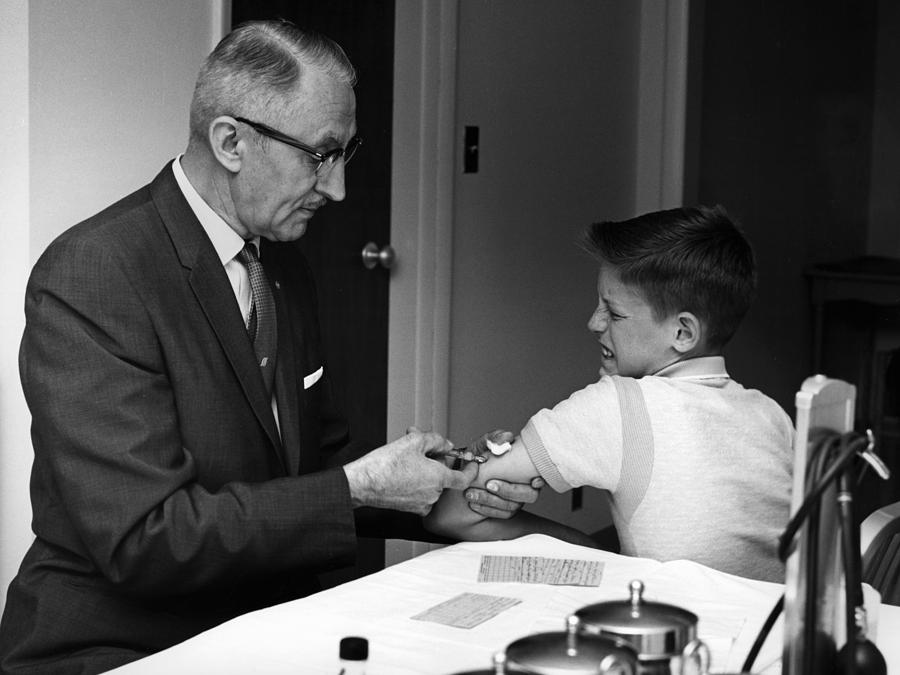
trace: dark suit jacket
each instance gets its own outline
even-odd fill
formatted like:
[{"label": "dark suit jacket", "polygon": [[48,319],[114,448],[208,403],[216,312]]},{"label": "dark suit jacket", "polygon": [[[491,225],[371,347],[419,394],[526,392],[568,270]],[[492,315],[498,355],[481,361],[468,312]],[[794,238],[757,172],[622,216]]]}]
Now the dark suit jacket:
[{"label": "dark suit jacket", "polygon": [[356,544],[356,527],[347,482],[340,465],[364,450],[349,442],[346,423],[332,410],[327,369],[321,380],[304,390],[304,377],[322,367],[315,292],[306,262],[295,245],[262,242],[261,258],[273,286],[278,315],[279,343],[276,379],[281,439],[231,286],[212,245],[177,186],[169,165],[151,183],[57,238],[35,265],[26,292],[26,327],[20,353],[21,382],[33,417],[32,436],[35,455],[31,486],[35,540],[9,590],[0,632],[0,672],[99,672],[166,647],[246,611],[301,596],[316,589],[314,572],[353,563]]}]

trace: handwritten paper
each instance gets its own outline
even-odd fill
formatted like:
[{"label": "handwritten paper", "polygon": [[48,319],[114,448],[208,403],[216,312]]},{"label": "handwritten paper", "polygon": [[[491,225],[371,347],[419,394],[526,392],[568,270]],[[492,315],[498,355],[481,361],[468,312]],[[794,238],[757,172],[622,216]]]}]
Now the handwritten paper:
[{"label": "handwritten paper", "polygon": [[604,564],[599,561],[541,557],[537,556],[518,556],[482,555],[478,578],[478,582],[492,583],[499,582],[509,582],[580,586],[600,586]]},{"label": "handwritten paper", "polygon": [[509,608],[521,602],[519,599],[506,597],[471,593],[463,593],[451,599],[434,606],[423,612],[412,617],[413,620],[429,621],[459,628],[470,629],[490,619]]}]

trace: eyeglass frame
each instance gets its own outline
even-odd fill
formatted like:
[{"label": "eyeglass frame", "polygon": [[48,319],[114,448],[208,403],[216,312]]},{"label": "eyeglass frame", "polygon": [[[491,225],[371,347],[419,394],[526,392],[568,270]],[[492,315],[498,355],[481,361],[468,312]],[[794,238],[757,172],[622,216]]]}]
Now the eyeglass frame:
[{"label": "eyeglass frame", "polygon": [[[345,147],[336,148],[325,153],[321,153],[296,139],[267,125],[239,116],[234,116],[235,120],[249,126],[262,135],[303,151],[318,161],[314,173],[319,177],[322,167],[327,165],[329,172],[342,156],[346,165],[362,144],[362,140],[358,135],[351,138]],[[347,149],[352,147],[348,156]]]}]

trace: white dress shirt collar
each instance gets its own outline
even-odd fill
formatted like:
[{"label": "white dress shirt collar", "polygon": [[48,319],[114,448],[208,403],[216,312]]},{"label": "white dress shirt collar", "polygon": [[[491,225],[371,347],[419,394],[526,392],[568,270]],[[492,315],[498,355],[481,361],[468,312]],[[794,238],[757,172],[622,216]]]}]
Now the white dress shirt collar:
[{"label": "white dress shirt collar", "polygon": [[[204,200],[189,181],[181,165],[181,159],[183,155],[179,155],[172,163],[172,167],[176,181],[187,201],[213,245],[223,266],[236,257],[245,245],[244,239],[233,230]],[[255,236],[252,240],[259,251],[259,238]]]}]

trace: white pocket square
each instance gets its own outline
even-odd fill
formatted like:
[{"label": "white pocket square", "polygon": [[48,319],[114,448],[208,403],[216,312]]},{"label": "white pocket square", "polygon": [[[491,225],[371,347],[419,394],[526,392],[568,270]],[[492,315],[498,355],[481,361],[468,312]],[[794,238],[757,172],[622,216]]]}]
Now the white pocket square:
[{"label": "white pocket square", "polygon": [[304,389],[308,389],[316,383],[322,376],[324,371],[322,366],[312,373],[304,377]]}]

